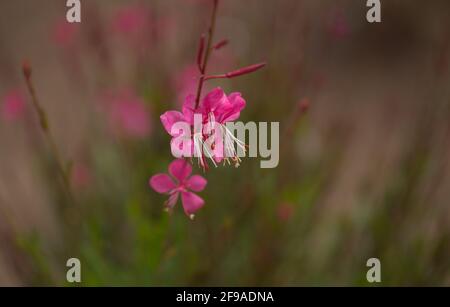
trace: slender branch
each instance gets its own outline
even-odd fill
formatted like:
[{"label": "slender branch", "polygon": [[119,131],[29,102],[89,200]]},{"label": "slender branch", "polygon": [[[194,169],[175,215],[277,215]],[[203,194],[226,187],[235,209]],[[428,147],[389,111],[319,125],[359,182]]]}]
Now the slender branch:
[{"label": "slender branch", "polygon": [[205,77],[203,76],[205,75],[212,47],[213,38],[215,30],[218,4],[219,0],[214,0],[210,26],[209,28],[207,45],[204,58],[203,57],[203,62],[200,68],[200,71],[202,75],[199,80],[197,91],[197,93],[195,103],[195,109],[197,109],[199,105],[200,101],[201,94],[203,87]]},{"label": "slender branch", "polygon": [[205,37],[204,33],[201,37],[199,44],[197,58],[197,64],[200,72],[201,70],[202,72],[203,62],[203,56],[205,45]]},{"label": "slender branch", "polygon": [[31,76],[31,67],[28,62],[24,62],[22,68],[28,90],[30,94],[32,103],[37,113],[39,120],[40,126],[48,143],[48,144],[56,162],[57,168],[63,182],[64,187],[70,198],[73,201],[71,192],[69,179],[60,155],[52,134],[50,130],[49,125],[46,114],[44,110],[40,104],[36,94],[36,92]]}]

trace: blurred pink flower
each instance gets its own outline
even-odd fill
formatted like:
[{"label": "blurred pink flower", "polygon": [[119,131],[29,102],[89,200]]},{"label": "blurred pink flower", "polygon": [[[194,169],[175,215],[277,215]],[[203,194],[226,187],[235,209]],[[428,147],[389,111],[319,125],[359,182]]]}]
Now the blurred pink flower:
[{"label": "blurred pink flower", "polygon": [[346,17],[343,12],[339,11],[334,11],[336,12],[332,12],[330,19],[330,23],[328,27],[328,31],[332,38],[336,40],[340,40],[344,39],[348,37],[350,33],[350,26]]},{"label": "blurred pink flower", "polygon": [[72,167],[70,179],[73,187],[77,189],[81,189],[87,187],[91,181],[92,178],[90,169],[89,168],[86,164],[81,162],[76,162]]},{"label": "blurred pink flower", "polygon": [[149,9],[141,5],[130,5],[121,8],[117,11],[113,17],[112,24],[112,28],[113,32],[118,34],[127,40],[132,44],[144,44],[148,42],[149,35],[149,28],[151,25],[151,13]]},{"label": "blurred pink flower", "polygon": [[77,36],[79,32],[79,26],[75,23],[69,23],[64,19],[63,19],[56,22],[53,28],[52,35],[52,39],[55,44],[60,47],[68,49],[73,47],[76,42]]},{"label": "blurred pink flower", "polygon": [[285,222],[291,219],[293,216],[295,212],[295,209],[293,204],[284,202],[282,203],[280,203],[277,207],[277,216],[280,221]]},{"label": "blurred pink flower", "polygon": [[106,110],[108,114],[110,126],[113,133],[123,136],[133,138],[146,138],[151,132],[151,124],[149,111],[145,104],[145,102],[130,90],[124,90],[117,94],[109,93],[105,95],[106,103]]},{"label": "blurred pink flower", "polygon": [[199,175],[190,176],[192,172],[192,167],[185,159],[176,159],[169,166],[169,172],[170,176],[166,174],[157,174],[151,177],[149,183],[152,188],[157,192],[163,194],[168,194],[169,198],[165,205],[168,210],[172,210],[176,203],[180,194],[183,207],[186,215],[193,219],[197,211],[204,206],[204,201],[201,197],[190,191],[198,192],[203,191],[207,184],[207,180],[203,177]]},{"label": "blurred pink flower", "polygon": [[185,67],[176,77],[174,81],[174,85],[176,92],[178,96],[178,100],[181,106],[188,95],[192,95],[196,93],[200,76],[199,70],[196,64],[192,64]]},{"label": "blurred pink flower", "polygon": [[298,103],[298,108],[301,114],[302,112],[302,114],[309,110],[311,104],[309,98],[302,98]]},{"label": "blurred pink flower", "polygon": [[2,118],[6,121],[16,121],[24,117],[26,108],[25,99],[23,93],[18,90],[13,90],[8,93],[4,97],[1,111]]}]

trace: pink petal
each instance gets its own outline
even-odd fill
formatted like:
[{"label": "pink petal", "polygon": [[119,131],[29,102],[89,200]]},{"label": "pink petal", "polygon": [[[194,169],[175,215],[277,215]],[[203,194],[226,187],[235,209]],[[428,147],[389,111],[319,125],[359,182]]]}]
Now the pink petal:
[{"label": "pink petal", "polygon": [[203,100],[201,107],[206,111],[204,112],[208,113],[213,110],[220,106],[222,104],[226,102],[227,98],[223,90],[219,87],[217,87],[217,88],[208,93]]},{"label": "pink petal", "polygon": [[199,175],[195,175],[191,177],[190,177],[187,182],[187,188],[188,188],[193,191],[198,192],[202,191],[206,186],[207,184],[207,180],[203,177]]},{"label": "pink petal", "polygon": [[160,117],[162,123],[167,132],[171,135],[171,129],[174,124],[180,121],[184,121],[184,115],[181,113],[177,111],[168,111],[163,114]]},{"label": "pink petal", "polygon": [[172,179],[166,174],[159,174],[152,176],[150,179],[149,184],[156,192],[161,193],[166,193],[176,188],[176,186]]},{"label": "pink petal", "polygon": [[241,110],[245,107],[246,103],[244,99],[242,97],[241,93],[237,92],[233,92],[235,93],[231,93],[228,97],[228,99],[232,105],[240,110]]},{"label": "pink petal", "polygon": [[233,121],[239,118],[240,114],[241,111],[245,108],[246,104],[245,100],[242,97],[240,93],[233,93],[228,96],[229,104],[229,105],[222,109],[222,112],[220,120],[222,123],[226,122]]},{"label": "pink petal", "polygon": [[184,182],[187,177],[191,174],[192,170],[192,166],[184,159],[177,159],[172,162],[169,166],[169,173],[177,179],[178,179],[180,183]]},{"label": "pink petal", "polygon": [[183,206],[185,213],[189,216],[204,206],[204,201],[202,198],[195,194],[190,192],[182,192],[182,200]]}]

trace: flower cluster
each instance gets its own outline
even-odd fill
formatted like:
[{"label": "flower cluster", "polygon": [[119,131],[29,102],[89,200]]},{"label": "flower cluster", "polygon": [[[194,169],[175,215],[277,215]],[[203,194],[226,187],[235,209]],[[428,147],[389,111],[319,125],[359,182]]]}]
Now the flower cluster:
[{"label": "flower cluster", "polygon": [[176,203],[180,194],[185,213],[193,220],[196,211],[203,207],[205,201],[191,191],[198,192],[203,190],[207,184],[207,180],[201,176],[197,175],[188,178],[192,171],[192,166],[187,158],[192,157],[198,158],[198,164],[204,170],[208,169],[208,158],[214,166],[221,162],[231,164],[238,167],[241,161],[237,153],[237,148],[245,152],[245,144],[234,136],[232,132],[228,130],[225,124],[236,120],[240,117],[241,111],[246,107],[246,102],[240,93],[235,92],[227,95],[220,87],[213,89],[202,98],[202,90],[206,81],[213,79],[228,79],[251,73],[265,66],[265,63],[252,65],[223,74],[213,75],[206,75],[206,69],[211,53],[222,48],[228,44],[228,40],[222,40],[215,44],[212,44],[218,0],[213,0],[214,5],[211,24],[209,29],[207,42],[205,34],[201,37],[197,55],[197,67],[200,75],[196,89],[196,93],[189,93],[184,100],[180,111],[172,110],[163,113],[160,117],[163,126],[172,139],[170,144],[172,152],[178,159],[172,162],[169,167],[169,172],[172,177],[166,174],[157,174],[150,178],[150,185],[156,192],[170,195],[165,204],[166,210],[171,211]]},{"label": "flower cluster", "polygon": [[[230,163],[230,158],[235,166],[239,166],[240,160],[236,152],[235,145],[245,151],[245,147],[243,143],[232,134],[227,128],[225,124],[239,118],[241,112],[245,107],[246,103],[240,93],[233,93],[227,96],[221,88],[216,88],[206,95],[199,106],[195,108],[195,97],[192,95],[187,96],[182,108],[182,112],[176,111],[168,111],[161,115],[160,119],[165,129],[172,137],[171,147],[173,153],[179,151],[185,156],[190,157],[194,156],[198,158],[199,165],[206,170],[207,166],[206,158],[209,158],[215,166],[222,161]],[[189,126],[195,126],[195,116],[200,117],[201,128],[191,133],[190,128],[188,132],[174,128],[175,124],[183,123]],[[181,143],[175,142],[176,138],[180,138],[185,141]],[[187,150],[183,150],[183,145],[188,146]],[[212,144],[208,143],[212,136]]]}]

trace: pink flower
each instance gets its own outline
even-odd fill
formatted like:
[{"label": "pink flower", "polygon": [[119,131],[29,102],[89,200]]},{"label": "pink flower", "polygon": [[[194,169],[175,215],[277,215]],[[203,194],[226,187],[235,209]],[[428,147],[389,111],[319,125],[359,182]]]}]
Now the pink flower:
[{"label": "pink flower", "polygon": [[[195,153],[199,160],[200,164],[205,167],[204,157],[211,159],[214,165],[218,162],[222,161],[224,157],[231,157],[236,166],[239,166],[240,159],[238,157],[235,148],[235,144],[245,151],[245,145],[232,134],[228,129],[225,124],[239,118],[241,112],[245,107],[246,103],[240,93],[233,93],[227,96],[222,89],[218,87],[207,94],[202,100],[199,106],[195,109],[195,95],[189,95],[186,99],[183,105],[182,112],[176,111],[168,111],[160,116],[161,122],[168,133],[174,138],[180,137],[180,132],[172,132],[173,125],[179,122],[183,122],[189,125],[194,125],[194,116],[200,113],[203,125],[201,133],[195,133],[191,135],[183,135],[184,138],[191,138],[192,142],[189,143],[191,147],[190,153]],[[221,140],[216,139],[217,146],[211,151],[205,148],[204,141],[211,136],[211,131],[208,131],[206,124],[212,124],[214,128],[218,128],[220,132]],[[172,147],[172,152],[177,150]],[[170,146],[173,146],[173,141]]]},{"label": "pink flower", "polygon": [[136,138],[138,139],[147,137],[151,131],[151,125],[149,111],[144,101],[131,91],[126,90],[119,93],[107,95],[107,110],[111,129],[115,135],[116,134],[131,138]]},{"label": "pink flower", "polygon": [[77,36],[79,31],[78,25],[75,23],[69,23],[64,19],[57,22],[54,26],[52,34],[52,39],[55,44],[60,47],[68,49],[73,47],[76,41]]},{"label": "pink flower", "polygon": [[134,6],[127,6],[129,7],[124,7],[117,11],[116,15],[114,17],[113,22],[115,30],[124,34],[134,34],[143,30],[142,28],[147,24],[149,20],[149,16],[148,11],[140,7]]},{"label": "pink flower", "polygon": [[289,203],[280,203],[277,208],[277,214],[278,218],[281,222],[285,222],[290,220],[293,216],[295,213],[295,208],[293,204]]},{"label": "pink flower", "polygon": [[310,107],[310,103],[311,105],[309,98],[302,98],[298,103],[298,108],[301,114],[307,112]]},{"label": "pink flower", "polygon": [[350,33],[350,27],[346,17],[345,16],[341,11],[334,11],[336,12],[332,12],[331,18],[331,22],[328,27],[328,31],[332,38],[336,40],[340,40],[344,39],[348,37]]},{"label": "pink flower", "polygon": [[192,125],[194,122],[194,114],[201,114],[203,123],[206,123],[213,117],[215,121],[221,124],[238,119],[241,111],[245,107],[246,103],[240,93],[233,93],[227,96],[220,87],[218,87],[207,94],[200,104],[198,108],[195,108],[195,95],[190,95],[186,98],[182,108],[182,113],[178,111],[168,111],[160,116],[161,122],[166,130],[170,135],[173,124],[182,121]]},{"label": "pink flower", "polygon": [[166,174],[157,174],[151,177],[149,183],[152,188],[157,192],[163,194],[168,194],[169,198],[165,205],[168,210],[172,210],[181,194],[181,201],[186,215],[193,219],[197,210],[198,210],[204,206],[204,201],[201,197],[190,191],[198,192],[202,191],[207,185],[207,180],[203,177],[199,175],[190,176],[192,172],[192,167],[185,159],[176,159],[169,166],[169,172],[170,176]]},{"label": "pink flower", "polygon": [[151,13],[148,8],[140,5],[131,5],[119,9],[114,16],[112,22],[112,31],[118,34],[128,41],[132,45],[135,47],[140,46],[144,46],[149,43],[149,29],[151,26]]},{"label": "pink flower", "polygon": [[12,90],[4,96],[3,103],[1,112],[2,118],[6,121],[16,121],[23,117],[25,113],[26,107],[24,95],[18,90]]},{"label": "pink flower", "polygon": [[243,99],[241,94],[237,92],[231,93],[230,95],[226,96],[222,90],[219,88],[210,93],[205,99],[203,105],[206,112],[212,112],[218,122],[222,124],[233,121],[237,120],[240,116],[240,112],[244,109],[246,105],[246,101]]},{"label": "pink flower", "polygon": [[82,189],[88,186],[92,179],[91,172],[88,166],[82,162],[78,162],[73,165],[71,172],[71,182],[74,188],[77,189]]}]

